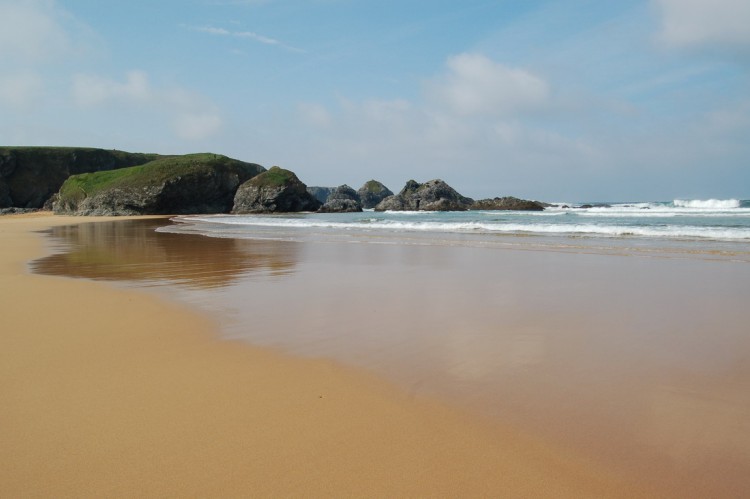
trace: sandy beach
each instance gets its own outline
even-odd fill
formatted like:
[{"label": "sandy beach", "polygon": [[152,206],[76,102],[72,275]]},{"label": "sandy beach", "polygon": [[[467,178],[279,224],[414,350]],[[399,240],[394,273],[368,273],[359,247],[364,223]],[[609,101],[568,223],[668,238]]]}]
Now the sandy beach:
[{"label": "sandy beach", "polygon": [[405,391],[375,377],[327,360],[295,358],[240,342],[220,340],[214,320],[151,294],[115,288],[99,282],[29,274],[26,263],[46,253],[42,237],[36,232],[49,227],[97,221],[37,214],[0,217],[0,315],[3,319],[0,341],[0,497],[394,496],[631,497],[641,495],[639,484],[621,479],[582,457],[555,449],[536,438],[425,397],[409,397]]}]

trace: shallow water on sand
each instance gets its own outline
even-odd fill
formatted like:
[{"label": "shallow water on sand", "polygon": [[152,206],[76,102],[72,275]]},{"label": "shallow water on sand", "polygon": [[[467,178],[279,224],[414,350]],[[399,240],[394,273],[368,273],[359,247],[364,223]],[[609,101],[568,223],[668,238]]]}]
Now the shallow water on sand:
[{"label": "shallow water on sand", "polygon": [[558,250],[521,245],[482,247],[457,244],[385,244],[320,241],[239,240],[154,232],[165,220],[86,224],[49,230],[56,253],[31,264],[34,272],[117,281],[138,286],[157,287],[192,305],[211,311],[221,319],[224,336],[300,355],[324,357],[373,371],[400,384],[413,394],[435,396],[505,422],[605,464],[629,478],[657,484],[677,494],[740,496],[750,485],[750,265],[725,259],[710,261],[704,255],[650,258],[639,252]]}]

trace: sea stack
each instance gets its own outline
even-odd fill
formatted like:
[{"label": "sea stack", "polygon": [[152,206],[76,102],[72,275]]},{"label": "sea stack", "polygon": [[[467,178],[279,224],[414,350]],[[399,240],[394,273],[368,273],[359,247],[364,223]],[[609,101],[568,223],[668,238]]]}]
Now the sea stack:
[{"label": "sea stack", "polygon": [[232,213],[240,214],[284,212],[317,211],[322,204],[312,195],[308,192],[305,184],[301,182],[293,172],[274,166],[267,171],[258,175],[240,186],[236,193]]}]

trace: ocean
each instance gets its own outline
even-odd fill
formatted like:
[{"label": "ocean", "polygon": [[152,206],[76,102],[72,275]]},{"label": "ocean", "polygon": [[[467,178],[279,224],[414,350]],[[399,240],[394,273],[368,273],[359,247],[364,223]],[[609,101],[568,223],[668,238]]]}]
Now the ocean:
[{"label": "ocean", "polygon": [[299,241],[319,240],[400,244],[426,244],[513,247],[567,251],[612,251],[645,254],[700,255],[750,261],[750,200],[724,199],[676,200],[664,202],[557,203],[540,212],[501,211],[429,212],[378,212],[367,210],[361,213],[331,214],[316,214],[183,216],[174,218],[175,224],[158,230],[166,232],[200,234],[213,237]]}]

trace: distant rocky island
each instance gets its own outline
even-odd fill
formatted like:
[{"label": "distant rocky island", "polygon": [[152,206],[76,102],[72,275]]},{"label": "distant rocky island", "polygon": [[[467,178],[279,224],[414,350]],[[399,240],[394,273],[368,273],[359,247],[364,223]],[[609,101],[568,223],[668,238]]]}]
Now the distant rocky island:
[{"label": "distant rocky island", "polygon": [[254,213],[317,212],[332,213],[357,212],[367,209],[382,211],[544,210],[546,204],[507,196],[476,201],[460,194],[441,179],[420,183],[410,179],[399,193],[395,194],[379,181],[369,180],[358,191],[346,185],[335,187],[308,187],[291,171],[275,166],[267,170],[263,166],[211,153],[179,155],[157,155],[91,148],[53,147],[0,147],[0,212],[40,209],[49,209],[59,214],[92,215],[192,214],[224,213],[248,214]]}]

